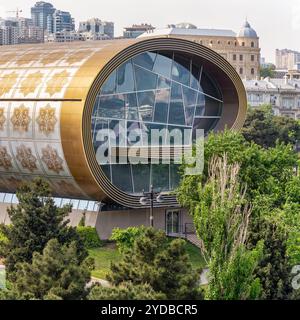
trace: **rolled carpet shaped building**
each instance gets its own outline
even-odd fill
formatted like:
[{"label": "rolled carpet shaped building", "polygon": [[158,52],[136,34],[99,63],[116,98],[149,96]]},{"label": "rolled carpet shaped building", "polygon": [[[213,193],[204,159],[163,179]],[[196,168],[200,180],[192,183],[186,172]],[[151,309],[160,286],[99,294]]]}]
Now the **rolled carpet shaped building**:
[{"label": "rolled carpet shaped building", "polygon": [[[70,198],[114,202],[123,206],[135,208],[142,207],[139,201],[143,191],[148,191],[152,184],[155,189],[165,193],[163,206],[175,204],[176,198],[168,193],[178,185],[178,164],[132,164],[128,162],[116,163],[112,161],[104,163],[97,157],[104,140],[98,138],[101,130],[113,130],[118,138],[118,123],[123,125],[128,134],[133,130],[139,130],[142,134],[153,129],[204,129],[206,135],[210,130],[240,129],[244,122],[247,106],[245,89],[239,76],[231,65],[217,53],[199,44],[181,39],[162,37],[143,40],[123,40],[15,46],[0,47],[0,192],[15,192],[22,182],[40,176],[48,181],[56,196]],[[117,140],[117,148],[112,148],[109,136],[106,140],[109,151],[120,154],[125,151]],[[192,144],[192,133],[188,144]]]}]

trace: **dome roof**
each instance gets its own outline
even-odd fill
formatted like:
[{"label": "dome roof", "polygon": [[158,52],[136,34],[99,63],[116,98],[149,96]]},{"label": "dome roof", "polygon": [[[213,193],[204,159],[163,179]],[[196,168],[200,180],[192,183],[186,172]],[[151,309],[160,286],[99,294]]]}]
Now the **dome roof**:
[{"label": "dome roof", "polygon": [[176,24],[176,28],[180,28],[183,29],[181,28],[188,29],[197,29],[197,26],[194,25],[190,23],[182,22],[183,23]]},{"label": "dome roof", "polygon": [[245,21],[245,22],[238,35],[238,37],[255,38],[257,38],[257,34],[256,32],[251,26],[248,21]]}]

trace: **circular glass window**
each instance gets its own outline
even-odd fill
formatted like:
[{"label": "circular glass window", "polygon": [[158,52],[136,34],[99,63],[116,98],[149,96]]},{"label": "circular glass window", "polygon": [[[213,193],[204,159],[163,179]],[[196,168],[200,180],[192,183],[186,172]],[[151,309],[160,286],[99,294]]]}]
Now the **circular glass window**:
[{"label": "circular glass window", "polygon": [[217,85],[199,64],[194,63],[193,59],[179,52],[162,51],[158,52],[146,52],[138,55],[123,64],[111,74],[102,87],[97,97],[92,116],[92,130],[93,144],[98,163],[109,180],[117,187],[124,192],[137,195],[149,190],[151,184],[158,191],[172,191],[179,183],[178,165],[171,161],[167,165],[160,156],[155,162],[145,158],[141,162],[128,161],[128,148],[136,146],[148,148],[162,147],[178,145],[191,145],[193,140],[193,129],[204,129],[205,135],[215,127],[222,113],[222,96]]}]

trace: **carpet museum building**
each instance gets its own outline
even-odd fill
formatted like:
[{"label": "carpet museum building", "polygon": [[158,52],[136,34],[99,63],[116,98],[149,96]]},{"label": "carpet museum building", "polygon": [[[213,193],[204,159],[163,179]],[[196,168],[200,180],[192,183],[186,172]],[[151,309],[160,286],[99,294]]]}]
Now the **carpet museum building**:
[{"label": "carpet museum building", "polygon": [[[175,129],[181,132],[187,130],[190,134],[183,144],[192,146],[195,129],[204,129],[205,134],[212,130],[219,131],[225,128],[238,129],[243,125],[247,106],[245,89],[238,74],[228,61],[213,50],[194,42],[175,38],[159,37],[146,39],[85,42],[63,44],[57,43],[37,45],[10,46],[0,47],[0,222],[9,223],[6,208],[11,204],[17,203],[15,192],[23,181],[29,181],[36,177],[42,177],[51,185],[57,206],[73,203],[73,211],[70,215],[71,224],[76,225],[86,210],[86,224],[96,226],[101,238],[108,238],[113,228],[144,224],[149,226],[149,202],[140,201],[144,193],[149,191],[151,186],[162,195],[161,201],[154,200],[154,227],[165,229],[169,233],[180,233],[191,220],[185,210],[180,208],[172,192],[179,182],[178,164],[171,161],[167,164],[163,163],[164,151],[176,142],[161,138],[158,144],[149,147],[146,142],[152,129]],[[132,141],[128,138],[133,132],[139,132],[139,155],[145,149],[152,151],[142,161],[130,162],[126,154]],[[147,161],[155,157],[157,161]],[[105,136],[104,132],[113,132]],[[126,136],[121,137],[121,130]]]}]

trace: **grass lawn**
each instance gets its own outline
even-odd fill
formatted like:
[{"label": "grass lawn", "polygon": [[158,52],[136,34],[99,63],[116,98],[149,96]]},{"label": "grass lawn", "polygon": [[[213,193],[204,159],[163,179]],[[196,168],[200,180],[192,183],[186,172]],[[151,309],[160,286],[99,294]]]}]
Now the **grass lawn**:
[{"label": "grass lawn", "polygon": [[108,272],[110,268],[111,262],[118,262],[121,258],[121,256],[116,247],[111,245],[112,244],[104,244],[104,246],[99,248],[91,249],[89,251],[89,255],[93,258],[95,259],[95,270],[93,270],[92,275],[94,277],[102,279],[105,279]]},{"label": "grass lawn", "polygon": [[[101,279],[105,279],[108,272],[110,268],[111,262],[117,262],[121,260],[121,255],[116,248],[114,244],[110,243],[106,243],[103,247],[92,249],[89,250],[89,255],[95,259],[95,269],[92,273],[92,276]],[[200,249],[188,242],[187,243],[187,251],[190,257],[192,265],[194,269],[201,268],[205,267],[205,263],[200,253]]]}]

